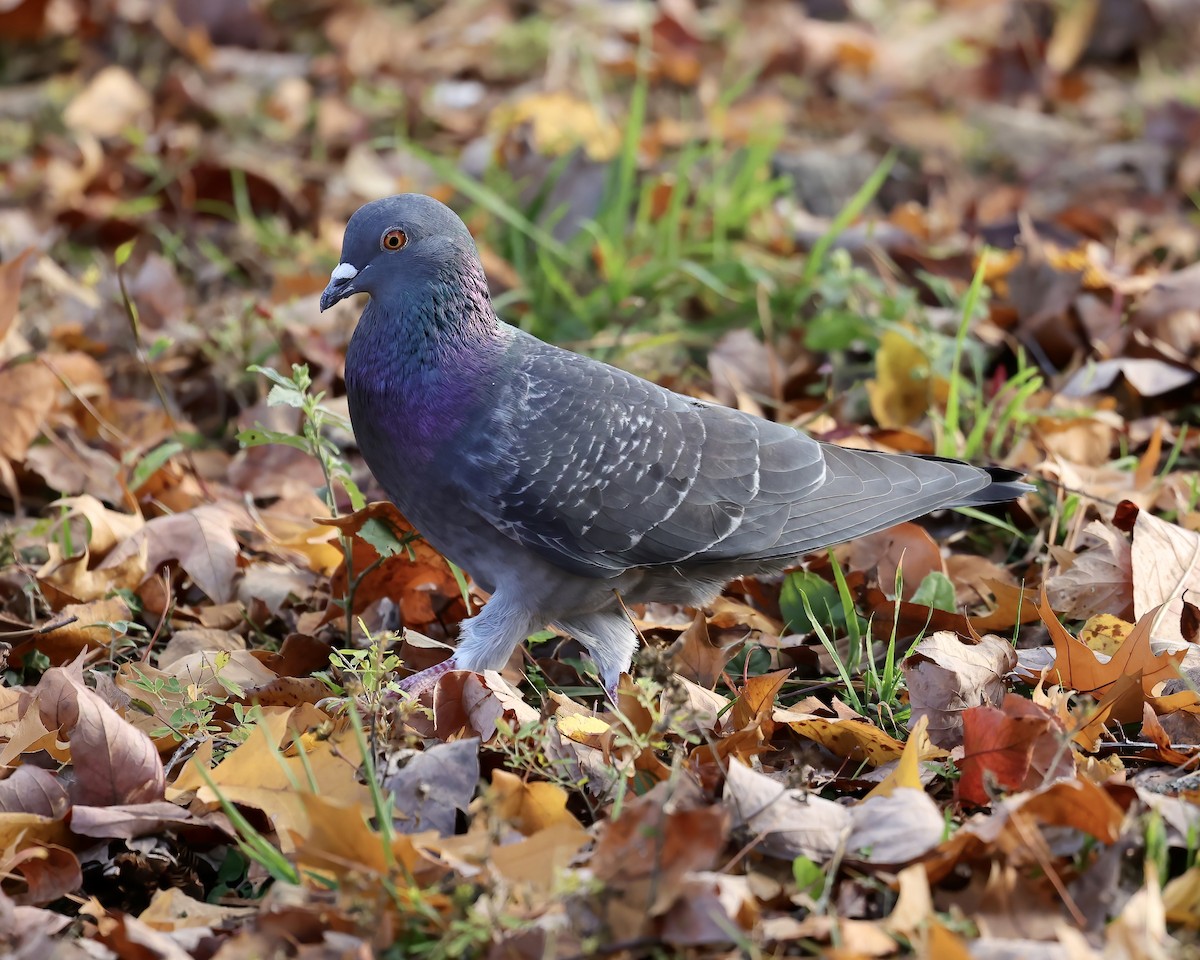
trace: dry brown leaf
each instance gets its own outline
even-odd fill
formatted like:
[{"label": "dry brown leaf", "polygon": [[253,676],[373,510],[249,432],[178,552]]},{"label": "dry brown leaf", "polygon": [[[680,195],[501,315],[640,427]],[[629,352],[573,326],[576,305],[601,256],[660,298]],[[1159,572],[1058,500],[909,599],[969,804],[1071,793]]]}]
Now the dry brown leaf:
[{"label": "dry brown leaf", "polygon": [[133,536],[145,523],[142,517],[112,510],[91,494],[83,494],[78,496],[62,498],[49,504],[49,508],[67,511],[61,522],[66,522],[73,518],[80,517],[87,522],[89,532],[87,543],[90,556],[98,560],[103,558],[117,545]]},{"label": "dry brown leaf", "polygon": [[1036,594],[1033,590],[997,580],[987,580],[986,585],[995,599],[995,608],[986,615],[970,618],[971,626],[979,633],[1004,631],[1019,623],[1027,623],[1039,619],[1035,604]]},{"label": "dry brown leaf", "polygon": [[[359,580],[355,593],[355,612],[359,612],[383,596],[399,603],[404,624],[418,629],[437,620],[448,600],[452,602],[461,598],[460,589],[446,561],[423,539],[416,539],[409,543],[406,550],[386,558],[374,569]],[[413,529],[391,502],[376,501],[348,516],[337,518],[318,518],[315,523],[340,528],[343,533],[353,535],[353,569],[360,572],[379,560],[379,554],[373,546],[356,534],[369,522],[385,524],[398,539],[412,533]],[[344,559],[331,584],[333,597],[344,597],[347,590],[347,577]],[[345,615],[344,607],[332,602],[326,612],[326,623]],[[452,612],[448,619],[457,619]]]},{"label": "dry brown leaf", "polygon": [[214,827],[219,822],[214,819],[202,820],[194,816],[185,808],[163,800],[133,804],[122,804],[102,807],[77,804],[72,808],[71,823],[72,832],[80,836],[99,838],[113,838],[128,839],[161,833],[166,829],[182,825]]},{"label": "dry brown leaf", "polygon": [[493,847],[487,852],[486,861],[491,870],[509,882],[527,885],[536,893],[546,896],[561,888],[562,875],[580,850],[589,840],[589,834],[576,822],[560,820],[517,842]]},{"label": "dry brown leaf", "polygon": [[763,415],[761,401],[779,401],[783,376],[782,368],[776,353],[747,329],[736,329],[723,334],[709,352],[708,365],[713,382],[712,391],[719,402],[759,416]]},{"label": "dry brown leaf", "polygon": [[770,738],[770,719],[774,702],[782,686],[792,671],[788,669],[748,678],[738,695],[732,710],[732,726],[734,730],[741,730],[752,726],[764,728],[764,737]]},{"label": "dry brown leaf", "polygon": [[0,781],[0,813],[17,813],[32,814],[53,819],[62,817],[71,806],[66,787],[60,778],[49,771],[26,765],[18,766],[5,780]]},{"label": "dry brown leaf", "polygon": [[131,613],[125,601],[117,596],[81,604],[65,604],[55,615],[52,622],[65,624],[61,627],[38,634],[26,641],[14,646],[14,655],[23,655],[27,647],[48,657],[53,664],[58,665],[72,661],[81,651],[111,646],[118,637],[109,623],[131,620]]},{"label": "dry brown leaf", "polygon": [[253,528],[253,524],[245,510],[239,504],[226,502],[202,505],[186,511],[152,519],[112,552],[99,567],[100,571],[118,567],[130,557],[139,553],[145,544],[146,558],[146,576],[154,575],[170,561],[176,561],[206,595],[216,603],[224,603],[233,597],[233,580],[237,571],[239,548],[234,532],[235,527]]},{"label": "dry brown leaf", "polygon": [[210,659],[217,654],[224,652],[244,651],[246,647],[246,639],[227,630],[210,627],[193,627],[175,631],[156,658],[159,669],[166,670],[176,662],[188,656],[208,654]]},{"label": "dry brown leaf", "polygon": [[1066,736],[1057,716],[1049,710],[1013,693],[1004,698],[1002,709],[987,705],[972,707],[963,714],[962,758],[959,764],[962,774],[956,788],[959,799],[964,803],[981,806],[990,802],[996,792],[1034,789],[1047,780],[1068,777],[1074,773],[1074,756],[1062,746]]},{"label": "dry brown leaf", "polygon": [[81,865],[75,854],[64,846],[50,843],[45,843],[35,846],[26,846],[17,851],[6,851],[6,855],[0,858],[0,872],[7,878],[18,878],[24,882],[25,890],[14,896],[14,902],[26,905],[47,905],[78,890],[82,886],[83,880]]},{"label": "dry brown leaf", "polygon": [[148,907],[139,914],[138,919],[154,930],[169,932],[197,928],[231,928],[240,920],[248,920],[258,912],[258,907],[214,904],[192,898],[178,888],[155,890]]},{"label": "dry brown leaf", "polygon": [[42,363],[34,360],[0,368],[0,400],[5,412],[4,428],[0,433],[0,454],[17,463],[23,461],[31,443],[46,426],[50,415],[57,405],[61,387],[60,381]]},{"label": "dry brown leaf", "polygon": [[70,604],[98,601],[119,589],[133,589],[147,578],[147,545],[139,544],[138,549],[121,558],[120,562],[104,563],[95,569],[90,569],[90,555],[87,551],[75,557],[65,557],[58,543],[47,544],[48,561],[35,573],[48,601],[57,611]]},{"label": "dry brown leaf", "polygon": [[162,763],[150,739],[120,716],[92,690],[83,685],[76,669],[55,667],[44,674],[36,690],[38,710],[47,729],[57,727],[70,742],[74,781],[71,792],[74,802],[100,806],[154,801],[163,798],[164,776]]},{"label": "dry brown leaf", "polygon": [[1134,585],[1131,543],[1122,533],[1103,521],[1094,520],[1082,532],[1099,540],[1100,544],[1075,557],[1070,568],[1051,576],[1046,583],[1047,594],[1053,607],[1061,616],[1071,619],[1087,619],[1097,614],[1109,614],[1126,619],[1133,614]]},{"label": "dry brown leaf", "polygon": [[27,264],[38,251],[33,247],[27,247],[23,251],[0,264],[0,342],[3,342],[17,317],[19,298]]},{"label": "dry brown leaf", "polygon": [[729,822],[727,812],[720,807],[699,805],[683,797],[673,798],[665,782],[626,805],[620,818],[606,821],[599,831],[590,865],[595,876],[620,896],[631,920],[640,914],[633,930],[643,930],[648,918],[665,914],[685,891],[688,875],[695,871],[715,869],[728,836]]},{"label": "dry brown leaf", "polygon": [[715,687],[728,661],[740,650],[742,645],[740,641],[720,645],[712,641],[703,611],[697,611],[690,626],[676,640],[665,654],[673,669],[684,678],[710,690]]},{"label": "dry brown leaf", "polygon": [[890,597],[894,591],[898,571],[903,579],[903,598],[910,598],[927,575],[932,572],[945,573],[940,547],[925,529],[917,524],[909,522],[896,525],[873,534],[858,538],[835,551],[839,559],[846,568],[853,571],[877,571],[878,581],[884,593]]},{"label": "dry brown leaf", "polygon": [[910,728],[923,717],[928,719],[930,739],[940,747],[951,748],[961,743],[963,714],[968,708],[982,704],[998,705],[1003,699],[1006,688],[1005,678],[1017,667],[1017,656],[1011,643],[995,635],[984,636],[978,644],[967,644],[951,631],[939,631],[921,642],[903,662],[902,667],[912,706]]},{"label": "dry brown leaf", "polygon": [[[1155,656],[1150,643],[1151,631],[1158,609],[1152,609],[1139,619],[1132,632],[1110,659],[1103,660],[1092,650],[1067,632],[1052,611],[1044,595],[1038,608],[1053,642],[1055,654],[1052,665],[1047,668],[1061,686],[1100,698],[1125,676],[1138,676],[1145,695],[1153,694],[1160,683],[1178,677],[1178,665],[1183,659],[1184,651],[1167,651]],[[1113,716],[1120,722],[1135,722],[1141,715],[1141,703],[1127,698]]]}]

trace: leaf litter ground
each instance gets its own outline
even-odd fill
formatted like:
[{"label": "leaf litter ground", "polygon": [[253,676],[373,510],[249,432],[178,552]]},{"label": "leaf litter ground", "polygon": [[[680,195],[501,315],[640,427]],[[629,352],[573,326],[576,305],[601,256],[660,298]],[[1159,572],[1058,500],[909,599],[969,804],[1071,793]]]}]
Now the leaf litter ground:
[{"label": "leaf litter ground", "polygon": [[[897,955],[1149,958],[1196,955],[1200,908],[1200,726],[1198,438],[1189,429],[1200,348],[1196,197],[1200,197],[1200,115],[1186,94],[1200,78],[1195,3],[942,2],[855,13],[838,3],[448,4],[197,4],[18,0],[1,11],[0,160],[12,201],[0,213],[0,637],[8,647],[0,705],[0,933],[6,955],[156,957]],[[740,581],[703,611],[653,605],[630,610],[646,643],[615,710],[605,705],[580,647],[542,633],[499,674],[449,674],[418,704],[394,695],[395,676],[443,660],[458,621],[484,601],[380,499],[345,430],[341,367],[356,308],[316,311],[349,212],[372,197],[411,188],[452,200],[476,232],[499,305],[515,323],[683,390],[790,423],[842,444],[997,461],[1029,472],[1039,490],[1005,513],[928,517],[810,558],[781,582]]]}]

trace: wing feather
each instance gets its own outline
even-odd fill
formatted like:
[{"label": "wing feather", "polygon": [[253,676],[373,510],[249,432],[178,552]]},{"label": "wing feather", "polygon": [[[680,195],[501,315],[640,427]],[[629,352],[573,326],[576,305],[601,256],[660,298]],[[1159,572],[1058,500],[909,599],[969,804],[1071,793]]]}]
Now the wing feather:
[{"label": "wing feather", "polygon": [[632,567],[680,564],[760,563],[795,557],[966,499],[991,481],[983,470],[950,461],[884,455],[823,444],[792,428],[682,396],[617,369],[516,334],[512,349],[513,369],[490,416],[481,419],[462,445],[472,452],[454,467],[465,500],[499,529],[561,567],[584,576],[607,577]]}]

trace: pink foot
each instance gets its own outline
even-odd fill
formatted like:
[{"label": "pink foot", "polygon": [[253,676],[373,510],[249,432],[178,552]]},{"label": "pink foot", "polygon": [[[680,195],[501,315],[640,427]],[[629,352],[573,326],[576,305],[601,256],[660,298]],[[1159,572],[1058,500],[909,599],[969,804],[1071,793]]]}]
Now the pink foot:
[{"label": "pink foot", "polygon": [[416,697],[433,688],[443,675],[458,668],[453,657],[433,666],[420,671],[400,681],[399,686],[401,690]]}]

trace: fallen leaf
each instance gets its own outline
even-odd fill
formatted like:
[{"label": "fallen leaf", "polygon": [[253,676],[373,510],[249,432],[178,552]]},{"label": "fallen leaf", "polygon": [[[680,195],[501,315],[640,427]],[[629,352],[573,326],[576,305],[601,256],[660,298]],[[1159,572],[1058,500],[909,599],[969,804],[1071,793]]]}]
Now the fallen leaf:
[{"label": "fallen leaf", "polygon": [[[1143,693],[1150,696],[1161,682],[1178,677],[1178,666],[1184,655],[1184,651],[1166,651],[1158,655],[1153,654],[1150,642],[1151,629],[1157,614],[1157,608],[1149,611],[1137,621],[1133,630],[1111,658],[1103,658],[1069,633],[1056,618],[1044,595],[1038,608],[1053,642],[1055,655],[1052,663],[1044,668],[1052,673],[1060,685],[1101,699],[1110,688],[1124,677],[1134,675],[1139,677]],[[1123,723],[1136,721],[1141,716],[1141,702],[1124,702],[1124,709],[1114,712],[1114,719]],[[1031,672],[1022,664],[1022,669],[1027,675]]]},{"label": "fallen leaf", "polygon": [[[885,329],[875,354],[876,379],[865,381],[872,415],[879,425],[885,428],[900,428],[914,424],[929,413],[933,399],[932,382],[929,360],[914,341],[914,333],[901,329]],[[888,585],[893,581],[884,580]]]},{"label": "fallen leaf", "polygon": [[727,663],[741,649],[742,643],[738,641],[723,645],[713,642],[710,636],[707,621],[702,611],[697,611],[691,624],[664,653],[673,669],[686,679],[710,690],[715,687]]},{"label": "fallen leaf", "polygon": [[23,462],[30,445],[45,427],[58,402],[61,386],[57,378],[41,362],[33,361],[0,367],[0,402],[4,404],[5,416],[4,430],[0,432],[0,454],[17,463]]},{"label": "fallen leaf", "polygon": [[975,805],[987,805],[997,790],[1014,791],[1036,788],[1045,780],[1071,775],[1074,770],[1073,755],[1064,744],[1065,734],[1053,713],[1019,696],[1010,693],[1004,700],[1002,709],[988,705],[972,707],[963,714],[963,757],[959,764],[962,774],[957,786],[957,795],[962,802]]},{"label": "fallen leaf", "polygon": [[1070,568],[1053,575],[1046,581],[1046,591],[1052,607],[1062,616],[1071,619],[1087,619],[1100,613],[1123,618],[1131,617],[1134,606],[1134,581],[1131,544],[1122,533],[1106,523],[1096,520],[1085,527],[1083,533],[1097,539],[1099,544],[1076,556]]},{"label": "fallen leaf", "polygon": [[777,708],[771,717],[775,722],[787,724],[793,731],[824,746],[836,755],[855,763],[867,762],[876,766],[898,759],[903,751],[904,744],[891,737],[875,725],[861,720],[832,720],[825,718]]},{"label": "fallen leaf", "polygon": [[114,137],[135,126],[146,127],[152,120],[152,101],[149,94],[127,69],[121,66],[110,65],[103,68],[93,76],[87,86],[68,103],[62,114],[63,122],[73,131],[101,138]]},{"label": "fallen leaf", "polygon": [[920,788],[899,787],[888,794],[873,794],[851,808],[851,829],[845,844],[849,860],[880,866],[896,867],[919,859],[940,844],[946,831],[945,819],[937,804]]},{"label": "fallen leaf", "polygon": [[52,819],[63,817],[71,805],[66,786],[59,777],[49,771],[25,764],[16,768],[7,778],[0,782],[0,813],[17,813],[32,814]]},{"label": "fallen leaf", "polygon": [[20,293],[22,287],[27,265],[32,257],[38,253],[35,247],[27,247],[18,254],[0,263],[0,342],[3,342],[17,317]]},{"label": "fallen leaf", "polygon": [[876,571],[881,589],[891,598],[899,575],[902,583],[902,599],[911,599],[915,591],[930,573],[946,573],[940,548],[927,531],[917,524],[909,522],[898,524],[881,531],[857,538],[849,544],[836,549],[835,553],[848,570]]},{"label": "fallen leaf", "polygon": [[1080,368],[1060,390],[1061,395],[1067,397],[1081,397],[1108,392],[1120,376],[1142,397],[1155,397],[1187,385],[1196,379],[1196,372],[1155,358],[1122,357],[1098,361],[1092,361]]},{"label": "fallen leaf", "polygon": [[898,789],[922,790],[921,762],[944,759],[949,756],[948,752],[932,744],[928,732],[928,717],[920,717],[913,725],[900,757],[892,771],[872,789],[865,799],[875,796],[889,796]]},{"label": "fallen leaf", "polygon": [[1134,614],[1139,624],[1150,609],[1166,604],[1166,608],[1153,629],[1155,639],[1183,640],[1180,621],[1185,593],[1200,595],[1200,534],[1160,519],[1126,501],[1120,509],[1134,510],[1137,516],[1133,523],[1132,561]]},{"label": "fallen leaf", "polygon": [[382,778],[381,786],[393,799],[396,811],[395,826],[400,832],[413,833],[433,830],[443,835],[454,834],[458,815],[467,811],[479,780],[479,739],[463,739],[449,743],[438,743],[412,756],[404,766]]},{"label": "fallen leaf", "polygon": [[1193,867],[1180,875],[1169,880],[1163,889],[1162,896],[1166,919],[1170,922],[1194,929],[1200,927],[1200,867]]},{"label": "fallen leaf", "polygon": [[114,569],[139,552],[145,544],[146,577],[156,575],[169,561],[176,561],[206,595],[216,603],[224,603],[233,597],[233,580],[237,570],[239,547],[233,531],[236,526],[254,527],[244,508],[235,503],[214,503],[150,520],[131,537],[110,553],[100,566],[100,570]]},{"label": "fallen leaf", "polygon": [[257,907],[215,904],[195,899],[177,888],[155,890],[148,907],[139,914],[138,919],[152,929],[165,932],[171,932],[196,928],[218,928],[235,925],[239,920],[249,920],[257,911]]},{"label": "fallen leaf", "polygon": [[496,814],[501,820],[527,836],[562,823],[572,824],[582,829],[575,817],[566,810],[568,797],[565,791],[555,784],[542,782],[527,782],[507,771],[496,769],[492,775],[490,799]]},{"label": "fallen leaf", "polygon": [[967,644],[951,631],[939,631],[919,643],[901,665],[911,702],[910,728],[922,718],[928,718],[930,740],[941,747],[955,747],[962,741],[963,712],[972,707],[984,704],[997,705],[1003,700],[1006,689],[1006,677],[1017,667],[1017,656],[1011,643],[995,635],[984,636],[977,644]]},{"label": "fallen leaf", "polygon": [[161,761],[149,737],[122,718],[92,690],[84,686],[75,668],[54,667],[44,674],[36,690],[38,709],[48,729],[58,728],[70,742],[74,780],[70,793],[75,803],[99,805],[147,802],[161,799],[164,791],[164,774]]},{"label": "fallen leaf", "polygon": [[547,826],[516,842],[493,847],[489,850],[487,860],[490,869],[509,882],[526,884],[542,896],[550,895],[561,886],[563,874],[581,849],[589,840],[589,835],[577,822],[564,820]]},{"label": "fallen leaf", "polygon": [[848,834],[851,826],[851,815],[847,808],[816,795],[789,788],[764,774],[754,771],[737,759],[730,761],[723,798],[724,805],[729,809],[735,827],[741,828],[756,841],[755,848],[765,855],[790,860],[802,855],[818,863],[824,863],[834,855]]},{"label": "fallen leaf", "polygon": [[1110,657],[1114,655],[1133,630],[1134,624],[1110,614],[1097,614],[1090,617],[1080,630],[1078,639],[1092,650]]},{"label": "fallen leaf", "polygon": [[[419,629],[437,620],[447,599],[454,602],[461,597],[460,588],[446,561],[423,539],[415,537],[415,532],[391,502],[375,502],[349,516],[337,518],[319,518],[314,522],[339,528],[346,534],[353,535],[353,569],[359,572],[376,565],[358,580],[354,596],[354,612],[360,612],[383,596],[399,603],[404,624]],[[345,597],[347,592],[347,574],[344,559],[333,578],[332,589],[334,597]],[[372,534],[381,524],[389,547],[408,540],[405,547],[392,555],[382,557],[377,546],[385,541]],[[345,615],[344,606],[332,602],[326,611],[325,623]]]},{"label": "fallen leaf", "polygon": [[599,831],[590,864],[595,876],[623,899],[632,916],[642,916],[637,928],[644,927],[647,919],[665,914],[686,890],[687,877],[694,871],[715,869],[728,835],[729,816],[721,807],[667,802],[671,795],[664,782],[626,805],[619,818],[606,821]]}]

